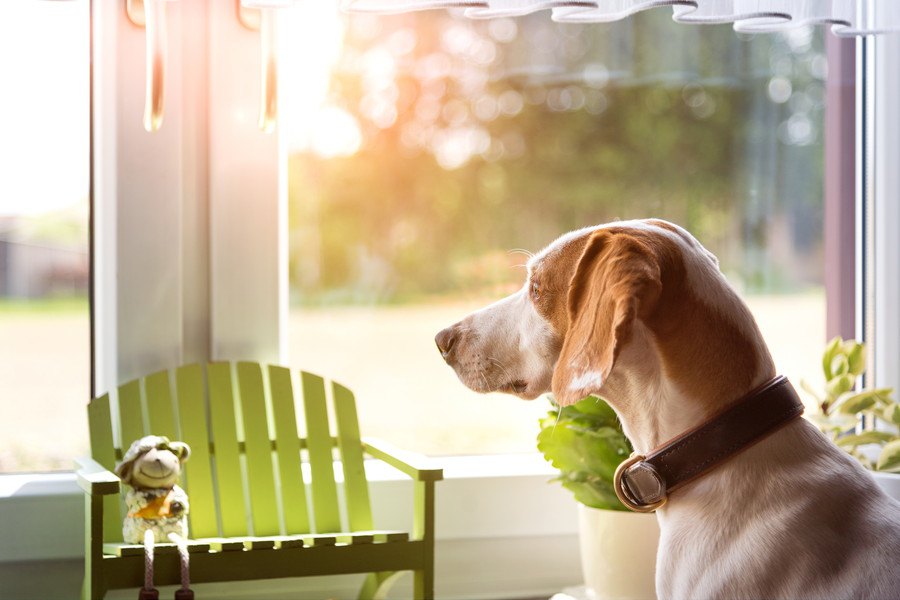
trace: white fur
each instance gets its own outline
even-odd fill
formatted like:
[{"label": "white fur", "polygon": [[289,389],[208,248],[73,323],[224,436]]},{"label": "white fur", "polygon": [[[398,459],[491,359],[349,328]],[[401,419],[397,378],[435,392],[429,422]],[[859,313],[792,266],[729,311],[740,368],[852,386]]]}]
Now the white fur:
[{"label": "white fur", "polygon": [[550,324],[538,313],[530,299],[526,286],[515,293],[471,315],[460,324],[465,340],[459,343],[465,346],[465,351],[458,352],[459,360],[454,366],[461,380],[469,387],[480,392],[500,390],[507,391],[510,384],[517,381],[527,384],[525,388],[516,392],[521,398],[534,399],[549,388],[552,371],[547,365],[555,361],[554,350],[551,345],[552,333]]},{"label": "white fur", "polygon": [[600,388],[603,384],[603,380],[602,373],[599,371],[589,370],[574,378],[569,385],[569,389],[573,391],[577,391],[589,388]]}]

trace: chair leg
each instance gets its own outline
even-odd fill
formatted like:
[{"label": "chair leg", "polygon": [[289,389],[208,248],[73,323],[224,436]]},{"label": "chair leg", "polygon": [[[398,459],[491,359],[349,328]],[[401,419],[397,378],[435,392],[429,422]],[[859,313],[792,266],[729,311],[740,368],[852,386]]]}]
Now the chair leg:
[{"label": "chair leg", "polygon": [[358,596],[358,600],[384,600],[388,592],[397,580],[404,575],[405,571],[384,571],[369,574],[366,578]]},{"label": "chair leg", "polygon": [[81,596],[82,600],[101,600],[104,598],[106,590],[100,585],[96,578],[91,577],[90,573],[86,573],[83,582]]},{"label": "chair leg", "polygon": [[374,600],[376,594],[381,580],[381,573],[369,573],[366,577],[358,595],[358,600]]},{"label": "chair leg", "polygon": [[102,566],[103,556],[102,549],[103,531],[102,527],[103,517],[103,497],[98,495],[85,495],[85,521],[87,525],[85,533],[85,575],[83,581],[81,596],[83,600],[102,600],[106,591],[106,584]]},{"label": "chair leg", "polygon": [[414,593],[413,597],[417,600],[433,600],[434,596],[434,574],[433,569],[414,571]]}]

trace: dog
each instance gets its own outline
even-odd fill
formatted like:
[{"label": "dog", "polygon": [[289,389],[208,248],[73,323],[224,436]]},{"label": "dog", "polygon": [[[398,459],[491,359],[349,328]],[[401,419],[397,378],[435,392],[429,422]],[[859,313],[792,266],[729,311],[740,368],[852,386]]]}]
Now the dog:
[{"label": "dog", "polygon": [[[435,340],[441,354],[466,386],[478,392],[502,391],[530,400],[550,391],[563,407],[590,395],[603,396],[615,410],[636,452],[643,454],[700,425],[775,376],[775,365],[750,311],[721,274],[716,257],[683,228],[661,219],[614,222],[568,233],[528,260],[526,283],[519,291],[439,332]],[[656,571],[657,595],[664,599],[725,598],[900,598],[900,504],[883,493],[869,473],[804,419],[794,420],[675,492],[657,512],[661,532]]]}]

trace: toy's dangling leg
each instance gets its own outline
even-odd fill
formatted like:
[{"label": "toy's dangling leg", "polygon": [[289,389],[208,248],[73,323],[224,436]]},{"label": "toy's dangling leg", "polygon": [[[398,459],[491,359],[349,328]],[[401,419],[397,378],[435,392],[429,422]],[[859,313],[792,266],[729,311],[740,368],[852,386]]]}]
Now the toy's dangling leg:
[{"label": "toy's dangling leg", "polygon": [[171,532],[169,535],[170,540],[177,545],[180,559],[181,588],[175,591],[175,600],[194,600],[194,596],[193,592],[190,588],[189,561],[189,555],[186,540],[179,535]]},{"label": "toy's dangling leg", "polygon": [[158,590],[153,587],[153,573],[154,551],[154,544],[155,540],[153,531],[147,529],[144,533],[145,559],[145,575],[144,586],[139,593],[139,600],[158,600],[159,596]]}]

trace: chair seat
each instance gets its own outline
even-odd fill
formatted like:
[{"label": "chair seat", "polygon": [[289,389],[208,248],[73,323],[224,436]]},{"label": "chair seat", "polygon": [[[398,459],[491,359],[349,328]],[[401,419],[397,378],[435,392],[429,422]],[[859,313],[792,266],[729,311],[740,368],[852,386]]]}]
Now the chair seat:
[{"label": "chair seat", "polygon": [[[321,534],[302,534],[282,536],[265,536],[261,537],[247,536],[228,538],[203,538],[195,540],[188,540],[187,545],[189,553],[223,552],[252,550],[281,549],[304,547],[315,547],[354,544],[375,544],[405,542],[409,540],[409,533],[401,531],[378,530],[347,533]],[[143,555],[145,547],[141,544],[105,543],[102,548],[105,555],[121,557]],[[154,544],[154,552],[160,554],[169,554],[177,552],[177,545],[170,543]]]}]

